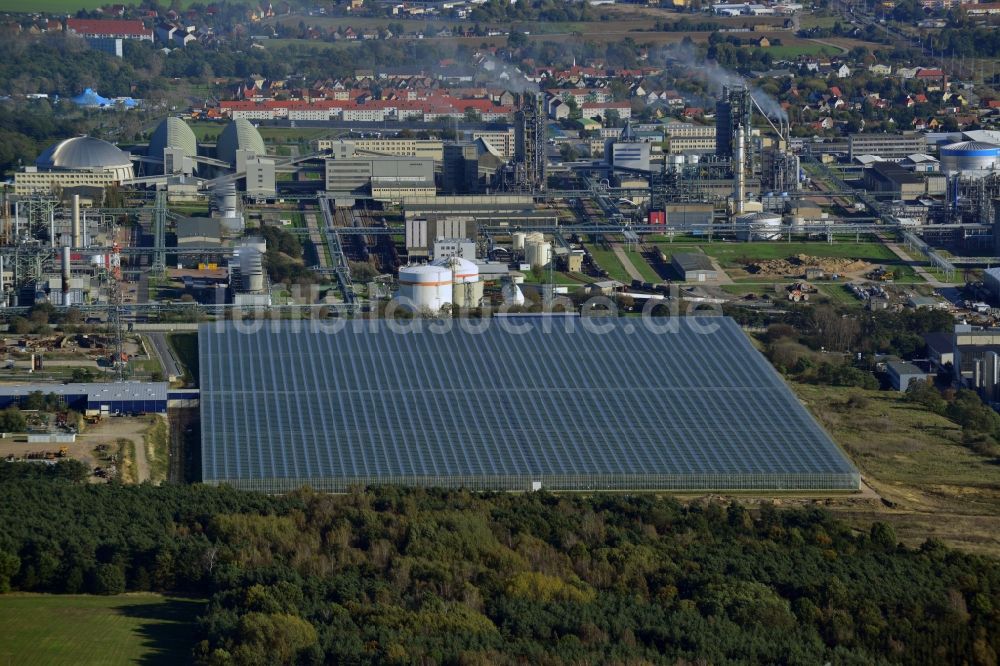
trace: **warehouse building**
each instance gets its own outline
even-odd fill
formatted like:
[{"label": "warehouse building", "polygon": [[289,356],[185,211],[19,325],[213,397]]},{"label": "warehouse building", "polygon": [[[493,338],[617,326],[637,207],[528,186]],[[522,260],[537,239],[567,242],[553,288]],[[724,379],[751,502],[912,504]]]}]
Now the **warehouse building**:
[{"label": "warehouse building", "polygon": [[671,256],[671,264],[674,270],[682,280],[700,282],[717,279],[718,274],[712,263],[711,259],[706,255],[698,253],[678,253]]},{"label": "warehouse building", "polygon": [[168,384],[164,382],[113,382],[115,383],[21,384],[0,385],[0,409],[6,408],[12,405],[21,405],[30,393],[40,392],[46,395],[55,394],[62,397],[70,408],[81,412],[92,411],[110,414],[151,413],[166,413],[168,404]]},{"label": "warehouse building", "polygon": [[222,247],[222,230],[220,218],[206,218],[184,217],[177,220],[176,227],[177,247]]},{"label": "warehouse building", "polygon": [[370,195],[377,200],[399,202],[408,197],[433,197],[436,193],[434,177],[434,159],[388,156],[366,156],[364,157],[325,160],[326,191],[337,197]]},{"label": "warehouse building", "polygon": [[894,390],[903,392],[907,391],[910,385],[915,382],[926,381],[934,377],[934,374],[912,363],[901,361],[890,361],[886,363],[886,373],[889,379],[891,385]]},{"label": "warehouse building", "polygon": [[899,134],[877,133],[851,134],[848,139],[848,158],[853,161],[857,157],[863,155],[873,155],[889,160],[900,160],[914,153],[927,153],[927,136],[921,133],[905,133]]},{"label": "warehouse building", "polygon": [[564,317],[557,320],[528,316],[512,321],[497,317],[473,332],[462,326],[431,330],[426,322],[410,322],[408,332],[366,320],[363,326],[307,327],[283,321],[262,322],[252,331],[233,323],[202,325],[199,330],[203,482],[265,492],[285,492],[306,484],[320,491],[342,491],[354,485],[395,484],[509,491],[675,490],[679,491],[790,490],[857,491],[860,479],[856,470],[734,322],[727,318],[673,318],[660,329],[615,319]]},{"label": "warehouse building", "polygon": [[342,158],[362,156],[366,154],[426,158],[440,162],[443,158],[444,144],[440,139],[414,139],[395,137],[383,138],[320,139],[315,142],[316,151],[329,151],[336,157]]},{"label": "warehouse building", "polygon": [[909,170],[900,165],[893,162],[876,162],[869,168],[864,170],[864,184],[866,189],[875,192],[890,193],[895,199],[913,200],[926,195],[939,196],[945,193],[947,180],[945,174],[925,173],[917,173]]}]

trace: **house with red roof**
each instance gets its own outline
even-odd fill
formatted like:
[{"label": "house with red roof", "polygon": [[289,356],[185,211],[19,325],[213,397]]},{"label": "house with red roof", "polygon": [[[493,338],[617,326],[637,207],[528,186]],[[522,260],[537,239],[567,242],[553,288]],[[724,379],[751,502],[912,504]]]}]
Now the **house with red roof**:
[{"label": "house with red roof", "polygon": [[129,20],[85,19],[67,18],[66,23],[66,32],[84,38],[92,48],[115,55],[119,58],[123,57],[123,40],[130,39],[153,42],[154,38],[153,30],[146,27],[141,20]]},{"label": "house with red roof", "polygon": [[138,20],[83,19],[69,18],[66,22],[66,32],[76,34],[85,38],[114,38],[153,41],[153,30],[146,27],[142,21]]}]

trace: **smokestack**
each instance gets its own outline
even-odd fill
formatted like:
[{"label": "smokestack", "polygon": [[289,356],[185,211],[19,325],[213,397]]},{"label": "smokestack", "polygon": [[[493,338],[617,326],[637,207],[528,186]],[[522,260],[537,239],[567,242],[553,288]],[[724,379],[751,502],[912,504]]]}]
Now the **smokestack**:
[{"label": "smokestack", "polygon": [[67,297],[70,290],[71,260],[71,248],[68,246],[63,246],[62,251],[61,271],[62,273],[62,289],[64,297],[63,302],[64,306],[68,304],[68,299]]},{"label": "smokestack", "polygon": [[736,145],[734,146],[735,176],[735,189],[734,194],[736,215],[740,215],[744,213],[745,190],[745,144],[744,129],[742,125],[738,125],[736,133]]},{"label": "smokestack", "polygon": [[4,259],[3,255],[0,255],[0,305],[4,306],[8,305],[7,304],[5,296],[4,269]]},{"label": "smokestack", "polygon": [[76,248],[80,248],[83,246],[81,236],[80,211],[80,198],[79,194],[74,194],[72,197],[72,227],[71,231],[72,239],[72,247]]}]

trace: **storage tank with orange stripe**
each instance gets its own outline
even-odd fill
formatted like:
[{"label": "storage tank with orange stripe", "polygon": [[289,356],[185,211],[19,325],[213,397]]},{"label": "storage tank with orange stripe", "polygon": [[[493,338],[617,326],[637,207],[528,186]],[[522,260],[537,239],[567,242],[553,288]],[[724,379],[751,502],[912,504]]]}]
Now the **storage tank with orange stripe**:
[{"label": "storage tank with orange stripe", "polygon": [[429,310],[436,313],[447,303],[452,303],[453,285],[453,276],[452,271],[445,267],[427,264],[425,265],[413,265],[400,268],[399,272],[400,298],[409,300],[408,305],[418,310]]},{"label": "storage tank with orange stripe", "polygon": [[472,261],[456,256],[449,256],[435,260],[432,265],[447,269],[452,277],[452,296],[454,305],[461,308],[471,308],[478,307],[483,297],[483,285],[480,279],[479,266]]}]

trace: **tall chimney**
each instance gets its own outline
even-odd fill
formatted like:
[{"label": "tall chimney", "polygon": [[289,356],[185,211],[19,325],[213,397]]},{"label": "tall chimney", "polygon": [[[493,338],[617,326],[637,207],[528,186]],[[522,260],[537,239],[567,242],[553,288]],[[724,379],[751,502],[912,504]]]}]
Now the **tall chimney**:
[{"label": "tall chimney", "polygon": [[62,289],[64,297],[63,302],[64,306],[68,304],[68,294],[70,290],[71,262],[71,248],[68,246],[62,246],[62,253],[61,269],[62,275]]},{"label": "tall chimney", "polygon": [[72,247],[77,248],[81,248],[83,245],[81,237],[80,210],[80,198],[79,194],[73,194],[72,199],[72,227],[71,231],[72,239]]},{"label": "tall chimney", "polygon": [[735,200],[735,210],[737,215],[741,215],[744,211],[745,193],[745,156],[744,129],[742,125],[739,125],[736,132],[736,144],[734,147],[734,155],[736,180],[734,196]]}]

